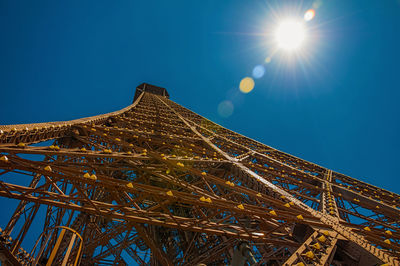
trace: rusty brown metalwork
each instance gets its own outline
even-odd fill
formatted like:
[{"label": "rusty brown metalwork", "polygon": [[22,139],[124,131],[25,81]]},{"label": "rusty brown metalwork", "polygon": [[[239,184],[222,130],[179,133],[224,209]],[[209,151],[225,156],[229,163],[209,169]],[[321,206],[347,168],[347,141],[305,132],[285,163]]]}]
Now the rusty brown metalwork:
[{"label": "rusty brown metalwork", "polygon": [[[141,265],[226,265],[235,263],[234,259],[239,250],[247,264],[268,265],[399,265],[400,253],[400,199],[399,195],[325,168],[283,152],[229,130],[193,112],[170,100],[166,89],[143,83],[136,90],[133,104],[119,111],[92,117],[63,122],[0,126],[0,196],[20,201],[18,206],[1,232],[0,260],[27,265],[39,260],[39,265],[45,265],[58,238],[58,234],[46,234],[56,226],[65,226],[79,233],[83,240],[82,254],[79,258],[82,265],[127,265],[135,263]],[[67,247],[73,234],[66,232],[53,255],[54,264],[72,263],[80,253],[75,246]],[[43,234],[28,248],[26,236],[39,231]],[[33,220],[41,221],[43,228],[32,227]],[[67,251],[70,259],[63,259]]]}]

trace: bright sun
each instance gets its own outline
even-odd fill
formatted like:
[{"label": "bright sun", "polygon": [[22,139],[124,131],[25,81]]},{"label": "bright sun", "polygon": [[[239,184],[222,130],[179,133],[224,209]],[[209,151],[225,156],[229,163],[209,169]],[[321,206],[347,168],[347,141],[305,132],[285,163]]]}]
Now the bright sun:
[{"label": "bright sun", "polygon": [[288,20],[281,23],[278,27],[275,33],[275,36],[278,47],[283,49],[287,51],[293,51],[297,49],[301,46],[304,41],[305,37],[305,30],[303,25],[301,22],[293,20]]}]

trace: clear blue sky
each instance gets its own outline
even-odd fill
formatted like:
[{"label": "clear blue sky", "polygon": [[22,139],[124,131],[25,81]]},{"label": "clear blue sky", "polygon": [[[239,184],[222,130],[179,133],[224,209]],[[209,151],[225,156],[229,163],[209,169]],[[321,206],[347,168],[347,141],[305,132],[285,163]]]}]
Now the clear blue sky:
[{"label": "clear blue sky", "polygon": [[[262,63],[271,52],[265,32],[270,30],[273,13],[283,13],[301,17],[312,5],[313,1],[215,1],[98,1],[11,1],[1,0],[0,5],[0,124],[5,124],[67,120],[118,110],[131,103],[136,85],[146,82],[167,88],[173,100],[226,127],[294,155],[332,169],[400,193],[399,177],[400,121],[399,110],[400,4],[398,0],[343,1],[323,0],[314,19],[306,24],[317,37],[306,43],[307,55],[289,62],[277,53],[266,66],[266,74],[256,81],[254,90],[246,95],[239,92],[238,87],[241,79],[252,74],[253,67]],[[234,105],[233,114],[226,118],[220,116],[217,111],[219,103],[229,99]]]}]

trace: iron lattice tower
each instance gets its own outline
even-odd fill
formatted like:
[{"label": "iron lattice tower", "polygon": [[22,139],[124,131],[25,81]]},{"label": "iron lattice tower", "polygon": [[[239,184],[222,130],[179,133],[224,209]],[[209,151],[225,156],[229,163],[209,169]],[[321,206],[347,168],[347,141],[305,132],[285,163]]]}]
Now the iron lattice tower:
[{"label": "iron lattice tower", "polygon": [[[2,227],[0,243],[0,258],[4,264],[72,265],[77,262],[83,265],[139,264],[144,265],[229,265],[399,265],[400,251],[400,197],[396,194],[285,153],[229,130],[171,101],[165,89],[143,83],[137,88],[133,104],[117,112],[65,122],[4,126],[0,126],[0,196],[18,200],[18,206],[8,223]],[[43,227],[33,249],[23,249],[26,237],[39,229],[31,224],[38,219]]]}]

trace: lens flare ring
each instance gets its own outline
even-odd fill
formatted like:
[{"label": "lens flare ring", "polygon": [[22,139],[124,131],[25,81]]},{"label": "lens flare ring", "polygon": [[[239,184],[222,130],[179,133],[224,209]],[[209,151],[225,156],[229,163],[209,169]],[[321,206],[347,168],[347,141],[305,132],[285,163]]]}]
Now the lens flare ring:
[{"label": "lens flare ring", "polygon": [[221,117],[226,118],[230,117],[233,113],[234,109],[234,106],[232,102],[228,100],[224,100],[226,101],[222,101],[218,106],[218,113]]},{"label": "lens flare ring", "polygon": [[252,72],[252,76],[256,79],[258,79],[264,76],[265,72],[265,67],[262,65],[258,65],[254,67]]},{"label": "lens flare ring", "polygon": [[242,79],[239,85],[239,88],[241,92],[246,94],[252,91],[255,85],[255,84],[254,80],[250,77],[246,77]]},{"label": "lens flare ring", "polygon": [[315,16],[315,10],[311,9],[310,9],[306,11],[304,15],[304,20],[307,21],[311,21]]}]

